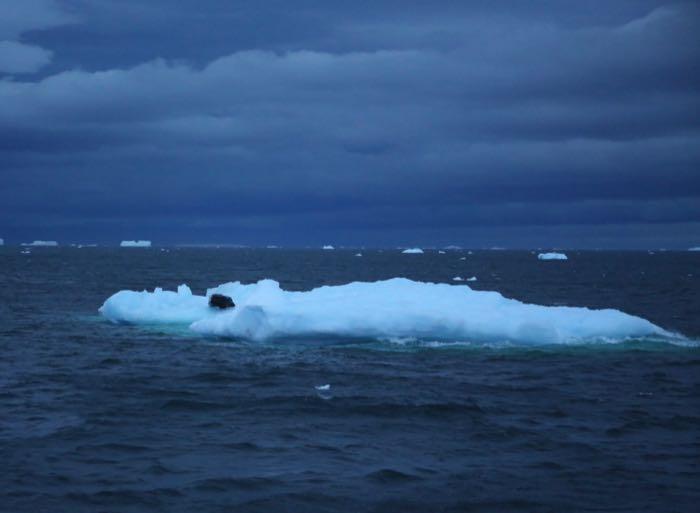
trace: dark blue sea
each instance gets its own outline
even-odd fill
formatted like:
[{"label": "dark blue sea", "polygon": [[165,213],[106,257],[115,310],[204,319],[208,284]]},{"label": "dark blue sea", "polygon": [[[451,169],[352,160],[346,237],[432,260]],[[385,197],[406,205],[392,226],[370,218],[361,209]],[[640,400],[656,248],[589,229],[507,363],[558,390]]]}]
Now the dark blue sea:
[{"label": "dark blue sea", "polygon": [[[700,252],[568,252],[568,262],[540,262],[528,251],[476,251],[463,261],[464,251],[407,256],[395,251],[363,250],[363,258],[354,257],[355,250],[321,250],[35,248],[26,256],[18,248],[0,247],[0,511],[5,512],[438,512],[697,512],[700,502],[700,349],[691,341],[700,339]],[[690,338],[686,346],[644,339],[612,344],[497,346],[399,344],[372,340],[303,340],[262,343],[202,337],[184,331],[111,324],[96,312],[107,297],[121,289],[170,288],[187,282],[197,294],[224,282],[275,278],[285,289],[306,290],[322,285],[405,277],[420,281],[452,283],[454,275],[479,277],[470,286],[532,303],[621,309]],[[327,392],[314,388],[324,383],[333,385]]]}]

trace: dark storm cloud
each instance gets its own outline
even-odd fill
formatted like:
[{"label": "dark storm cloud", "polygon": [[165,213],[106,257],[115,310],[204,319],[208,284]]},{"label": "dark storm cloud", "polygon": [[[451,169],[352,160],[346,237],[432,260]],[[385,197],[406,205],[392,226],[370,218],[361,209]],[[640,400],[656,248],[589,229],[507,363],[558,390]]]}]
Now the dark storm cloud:
[{"label": "dark storm cloud", "polygon": [[[315,241],[311,228],[361,239],[359,231],[374,232],[373,241],[412,227],[429,242],[474,226],[551,225],[684,224],[690,237],[697,222],[700,92],[700,49],[696,42],[700,11],[695,3],[636,2],[594,3],[546,2],[524,3],[461,2],[438,9],[426,2],[321,3],[229,2],[61,2],[33,2],[28,15],[2,29],[11,45],[26,45],[46,54],[4,59],[0,42],[0,151],[3,186],[0,190],[0,229],[14,233],[52,224],[77,227],[152,223],[152,237],[190,239],[202,236],[194,227],[210,226],[207,236],[231,237],[229,227],[258,234],[248,241],[263,243],[280,231],[295,233],[299,241]],[[180,228],[163,228],[167,218]]]}]

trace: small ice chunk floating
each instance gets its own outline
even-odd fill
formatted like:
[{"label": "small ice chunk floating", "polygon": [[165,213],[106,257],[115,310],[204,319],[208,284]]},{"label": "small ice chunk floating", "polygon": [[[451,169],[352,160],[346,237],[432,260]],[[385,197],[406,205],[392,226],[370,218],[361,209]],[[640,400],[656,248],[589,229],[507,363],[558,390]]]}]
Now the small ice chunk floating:
[{"label": "small ice chunk floating", "polygon": [[[487,343],[544,344],[577,343],[592,341],[619,341],[633,337],[660,337],[678,340],[682,338],[644,319],[613,309],[594,310],[582,307],[547,306],[525,303],[504,297],[498,292],[473,290],[469,286],[418,282],[402,278],[373,282],[356,282],[334,286],[325,286],[306,291],[286,291],[274,280],[262,280],[254,284],[227,283],[207,291],[205,296],[194,295],[186,285],[181,285],[176,292],[157,288],[153,292],[121,290],[106,300],[100,309],[102,315],[113,322],[137,324],[176,324],[185,326],[197,333],[259,341],[272,339],[334,337],[377,339],[410,338],[435,341],[459,341]],[[210,307],[210,297],[220,293],[236,302],[235,308],[220,309]]]},{"label": "small ice chunk floating", "polygon": [[23,246],[40,247],[55,247],[59,246],[57,241],[47,240],[36,240],[30,243],[24,243],[20,244]]},{"label": "small ice chunk floating", "polygon": [[541,260],[568,260],[568,259],[567,255],[563,253],[554,252],[551,252],[547,253],[542,253],[538,254],[538,259]]},{"label": "small ice chunk floating", "polygon": [[124,240],[120,242],[120,247],[130,247],[147,248],[151,247],[151,240]]}]

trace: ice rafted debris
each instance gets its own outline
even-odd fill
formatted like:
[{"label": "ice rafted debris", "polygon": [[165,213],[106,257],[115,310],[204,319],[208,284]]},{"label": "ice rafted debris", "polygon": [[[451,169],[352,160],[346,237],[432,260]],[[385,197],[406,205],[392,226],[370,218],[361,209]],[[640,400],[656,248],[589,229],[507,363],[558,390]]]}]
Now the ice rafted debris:
[{"label": "ice rafted debris", "polygon": [[[383,339],[398,337],[437,340],[547,344],[595,340],[618,341],[630,337],[650,336],[673,337],[670,333],[644,319],[611,309],[595,310],[579,307],[545,306],[530,304],[507,298],[496,292],[472,290],[469,286],[417,282],[402,278],[373,282],[356,282],[334,286],[325,286],[306,291],[286,291],[274,280],[264,280],[251,284],[227,283],[207,291],[205,296],[194,295],[186,285],[180,286],[177,292],[156,289],[152,292],[121,291],[108,298],[100,309],[101,314],[111,321],[138,324],[182,324],[201,334],[256,340],[295,338],[336,337]],[[237,307],[223,310],[208,307],[208,296],[222,294],[232,298]]]}]

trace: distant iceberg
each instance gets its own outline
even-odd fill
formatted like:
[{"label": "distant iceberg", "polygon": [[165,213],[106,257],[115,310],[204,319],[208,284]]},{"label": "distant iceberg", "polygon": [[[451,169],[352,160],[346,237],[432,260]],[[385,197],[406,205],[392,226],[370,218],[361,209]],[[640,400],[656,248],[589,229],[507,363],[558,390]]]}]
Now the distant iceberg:
[{"label": "distant iceberg", "polygon": [[151,247],[151,240],[124,240],[120,242],[120,247],[131,247],[146,248]]},{"label": "distant iceberg", "polygon": [[360,257],[364,256],[363,255],[362,253],[357,253],[353,256]]},{"label": "distant iceberg", "polygon": [[402,251],[402,254],[423,254],[424,252],[422,249],[418,248],[409,248]]},{"label": "distant iceberg", "polygon": [[465,281],[471,282],[475,282],[477,281],[477,277],[473,276],[469,278]]},{"label": "distant iceberg", "polygon": [[334,246],[330,245],[325,245],[321,248],[324,250],[333,250],[335,249]]},{"label": "distant iceberg", "polygon": [[3,246],[4,244],[4,239],[2,238],[0,238],[0,246]]},{"label": "distant iceberg", "polygon": [[[467,286],[416,282],[401,277],[379,282],[357,282],[336,286],[325,286],[302,292],[283,290],[275,280],[262,280],[254,284],[227,283],[207,291],[206,296],[194,295],[186,285],[181,285],[176,292],[157,289],[152,292],[121,291],[108,298],[99,310],[110,321],[139,324],[178,324],[205,335],[232,337],[258,341],[323,336],[380,339],[408,337],[424,340],[461,341],[487,343],[557,344],[593,341],[619,341],[629,337],[659,336],[673,338],[672,334],[644,319],[611,309],[593,310],[587,308],[537,305],[506,298],[497,292],[476,291]],[[208,307],[208,296],[216,293],[232,297],[237,306],[233,309],[221,311]]]},{"label": "distant iceberg", "polygon": [[568,260],[567,254],[554,252],[550,252],[548,253],[541,253],[537,256],[539,260]]},{"label": "distant iceberg", "polygon": [[465,280],[463,278],[459,276],[456,276],[451,280],[455,281],[459,281],[460,282]]},{"label": "distant iceberg", "polygon": [[42,247],[54,247],[58,246],[58,245],[57,241],[43,240],[36,240],[30,243],[24,243],[20,244],[23,246]]},{"label": "distant iceberg", "polygon": [[695,246],[697,247],[692,247],[687,250],[689,251],[694,251],[692,252],[700,251],[700,246]]}]

